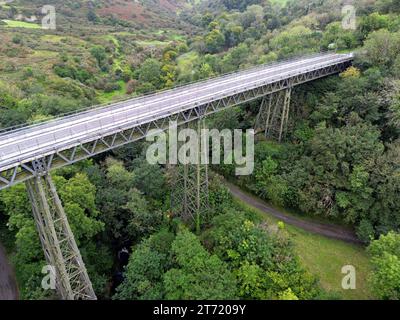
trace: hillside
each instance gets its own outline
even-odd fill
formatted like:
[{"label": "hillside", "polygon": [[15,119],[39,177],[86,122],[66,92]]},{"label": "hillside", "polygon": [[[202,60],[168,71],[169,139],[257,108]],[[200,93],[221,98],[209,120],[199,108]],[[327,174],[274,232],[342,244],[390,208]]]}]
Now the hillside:
[{"label": "hillside", "polygon": [[[178,14],[181,10],[190,6],[187,0],[123,0],[73,1],[61,1],[60,0],[50,2],[55,7],[57,14],[57,21],[60,27],[73,29],[87,27],[90,22],[94,22],[100,25],[118,26],[139,28],[148,27],[175,27],[179,25]],[[29,22],[34,15],[39,22],[43,15],[40,8],[49,4],[47,1],[37,0],[32,1],[22,0],[17,0],[10,2],[3,1],[1,13],[1,18],[25,20]]]},{"label": "hillside", "polygon": [[[272,135],[259,134],[255,140],[254,173],[237,178],[234,165],[213,165],[210,170],[209,209],[195,221],[186,221],[171,204],[171,174],[164,165],[150,165],[146,158],[147,144],[140,142],[55,171],[53,178],[98,297],[105,299],[283,299],[366,298],[399,299],[400,248],[400,165],[400,9],[398,0],[354,0],[357,15],[355,28],[343,28],[342,8],[349,0],[146,0],[51,1],[56,7],[57,27],[53,30],[41,28],[41,8],[47,1],[0,1],[0,129],[22,124],[39,122],[84,108],[137,96],[212,77],[249,67],[322,51],[355,52],[354,66],[339,74],[293,88],[290,104],[290,113],[282,144]],[[22,299],[54,298],[40,287],[44,258],[24,184],[0,192],[0,224],[10,230],[14,265]],[[354,234],[364,246],[352,246],[313,235],[265,216],[241,203],[234,201],[219,175],[286,214],[296,216],[298,220],[336,224]],[[209,129],[253,129],[262,101],[252,101],[206,118]],[[354,292],[343,292],[341,266],[354,264],[363,282]],[[117,255],[122,249],[132,254],[129,261],[121,262]],[[284,125],[273,111],[273,132]]]}]

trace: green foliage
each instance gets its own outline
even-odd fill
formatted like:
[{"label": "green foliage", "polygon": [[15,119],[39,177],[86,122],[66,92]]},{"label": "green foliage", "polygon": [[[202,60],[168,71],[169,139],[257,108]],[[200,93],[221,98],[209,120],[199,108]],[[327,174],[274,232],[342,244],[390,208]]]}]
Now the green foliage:
[{"label": "green foliage", "polygon": [[400,33],[391,33],[386,30],[380,30],[374,32],[370,34],[364,44],[364,52],[363,58],[368,65],[376,66],[390,70],[399,55],[400,49]]},{"label": "green foliage", "polygon": [[217,216],[213,221],[213,227],[207,235],[207,241],[217,255],[226,261],[236,276],[238,285],[238,296],[243,299],[278,299],[280,295],[289,290],[293,290],[294,294],[301,299],[310,299],[318,297],[319,290],[316,280],[301,268],[293,253],[289,242],[283,231],[275,231],[267,226],[255,224],[247,218],[245,214],[232,209],[229,213]]},{"label": "green foliage", "polygon": [[377,3],[377,7],[380,11],[381,10],[386,13],[396,12],[399,13],[400,11],[400,5],[398,1],[396,0],[378,0]]},{"label": "green foliage", "polygon": [[236,9],[241,11],[245,10],[248,6],[261,3],[261,0],[222,0],[222,2],[228,10],[231,10]]},{"label": "green foliage", "polygon": [[17,34],[13,36],[12,41],[15,44],[21,44],[23,40],[22,36],[18,34]]},{"label": "green foliage", "polygon": [[387,299],[396,300],[400,299],[400,235],[390,231],[387,235],[382,235],[379,239],[372,242],[368,248],[368,250],[371,255],[371,260],[373,267],[373,271],[370,280],[375,294],[382,299]]},{"label": "green foliage", "polygon": [[214,212],[222,212],[225,208],[231,204],[233,198],[229,190],[221,181],[219,177],[213,177],[211,181],[209,183],[209,202],[210,206]]},{"label": "green foliage", "polygon": [[206,35],[205,39],[205,43],[207,52],[212,53],[216,53],[222,50],[223,47],[225,43],[225,37],[223,33],[218,29],[213,29]]},{"label": "green foliage", "polygon": [[160,62],[154,59],[150,58],[149,58],[142,64],[139,70],[139,81],[143,84],[151,84],[154,88],[158,89],[160,87],[161,83],[161,66]]},{"label": "green foliage", "polygon": [[154,234],[135,248],[129,260],[128,266],[126,268],[124,282],[117,288],[117,292],[112,299],[125,300],[135,300],[142,299],[147,300],[164,298],[164,292],[163,277],[166,270],[170,263],[170,248],[175,236],[164,228],[162,230]]},{"label": "green foliage", "polygon": [[382,15],[377,12],[375,12],[371,14],[362,18],[359,27],[359,29],[363,39],[365,39],[368,35],[374,31],[376,31],[382,29],[388,29],[389,25],[389,17],[385,15]]},{"label": "green foliage", "polygon": [[133,175],[124,168],[122,163],[108,159],[107,164],[106,173],[100,172],[99,174],[101,178],[97,185],[98,189],[97,198],[97,202],[102,215],[102,219],[105,223],[107,228],[115,238],[125,237],[128,232],[126,229],[129,222],[129,216],[126,210],[122,210],[123,206],[125,206],[128,201],[129,192],[133,187]]},{"label": "green foliage", "polygon": [[56,177],[54,178],[60,198],[62,199],[64,208],[68,217],[72,230],[77,240],[90,239],[104,229],[104,223],[97,220],[99,214],[96,208],[95,201],[96,188],[90,182],[86,175],[78,173],[72,178],[68,180],[62,177]]},{"label": "green foliage", "polygon": [[270,48],[278,53],[278,57],[286,57],[295,54],[300,54],[305,52],[309,52],[314,50],[318,47],[316,35],[312,30],[306,27],[302,26],[297,26],[287,30],[283,31],[273,38],[270,42]]},{"label": "green foliage", "polygon": [[371,222],[367,219],[362,219],[357,229],[357,235],[361,241],[362,240],[364,243],[368,243],[375,238],[375,231],[373,226]]},{"label": "green foliage", "polygon": [[219,259],[216,255],[210,255],[201,244],[194,234],[183,228],[177,235],[175,240],[172,244],[172,251],[176,262],[176,266],[168,271],[164,276],[164,283],[167,299],[232,299],[235,297],[236,285],[235,278],[232,273],[228,270],[226,264]]},{"label": "green foliage", "polygon": [[161,222],[162,216],[160,212],[152,212],[149,208],[148,202],[144,199],[142,194],[136,189],[131,189],[129,192],[128,201],[124,208],[128,211],[130,216],[128,228],[129,234],[133,239],[138,239],[148,234],[154,230]]},{"label": "green foliage", "polygon": [[87,19],[92,22],[97,22],[99,19],[95,12],[96,11],[90,10],[89,11],[87,15]]},{"label": "green foliage", "polygon": [[355,33],[349,30],[344,30],[342,27],[340,22],[335,22],[328,24],[323,35],[323,40],[322,38],[323,45],[326,49],[330,48],[333,43],[336,49],[348,49],[356,47],[357,43],[357,39]]},{"label": "green foliage", "polygon": [[134,174],[133,182],[136,188],[142,191],[146,196],[156,200],[162,201],[165,197],[167,189],[165,178],[165,173],[163,169],[158,165],[151,165],[146,161],[142,159],[138,159],[137,161],[134,161],[132,165],[133,169],[133,176]]},{"label": "green foliage", "polygon": [[[38,234],[36,230],[25,185],[21,184],[2,192],[0,200],[4,205],[5,211],[9,217],[9,228],[16,231],[16,252],[13,258],[16,270],[18,281],[24,285],[21,288],[21,297],[28,299],[45,298],[50,292],[42,291],[40,283],[43,277],[41,273],[42,268],[46,265]],[[92,245],[93,238],[103,230],[104,224],[97,220],[97,212],[94,202],[96,189],[89,181],[86,175],[82,174],[77,174],[68,180],[59,176],[54,176],[55,183],[57,184],[58,190],[76,240],[83,252],[88,256],[99,250]],[[104,291],[107,280],[107,273],[109,273],[111,267],[109,254],[105,253],[103,261],[102,268],[91,268],[97,262],[92,260],[86,261],[96,284],[96,289],[100,294]]]},{"label": "green foliage", "polygon": [[249,49],[247,45],[245,44],[241,44],[231,50],[230,50],[228,54],[226,54],[222,60],[221,65],[221,69],[223,73],[226,73],[231,72],[235,70],[245,61],[249,54]]},{"label": "green foliage", "polygon": [[[398,0],[384,0],[358,5],[358,30],[342,30],[336,4],[330,1],[308,3],[304,0],[273,2],[254,0],[223,0],[183,8],[179,16],[183,32],[172,36],[169,31],[154,34],[155,40],[147,39],[146,28],[151,25],[147,17],[123,21],[115,15],[110,17],[96,15],[103,2],[86,10],[77,2],[60,2],[60,17],[84,28],[80,31],[59,30],[60,35],[39,36],[37,32],[4,31],[1,41],[5,44],[0,50],[0,127],[45,119],[126,94],[140,94],[171,87],[176,84],[207,78],[243,67],[322,49],[353,49],[365,42],[356,59],[357,72],[351,68],[339,78],[334,77],[299,89],[293,96],[297,112],[291,120],[287,144],[279,145],[264,141],[257,143],[255,174],[239,180],[248,189],[276,204],[344,221],[355,226],[360,239],[367,243],[378,236],[400,228],[398,196],[400,192],[399,163],[400,112],[398,79],[400,75],[400,25]],[[318,297],[316,281],[301,269],[284,234],[285,228],[258,225],[248,214],[235,212],[229,192],[217,181],[210,184],[210,209],[202,226],[210,229],[201,237],[210,254],[187,232],[180,233],[174,247],[173,260],[169,252],[174,235],[168,232],[157,233],[135,248],[126,271],[126,278],[115,297],[125,299],[187,298],[305,299]],[[54,178],[95,288],[100,297],[107,296],[106,286],[112,265],[111,254],[106,244],[137,243],[160,227],[167,192],[164,170],[158,166],[151,166],[142,160],[132,161],[131,148],[119,155],[126,163],[111,160],[82,168],[89,173],[90,180],[73,168],[60,171]],[[14,260],[23,298],[42,298],[46,296],[39,287],[43,257],[23,185],[2,193],[1,200],[17,239]],[[397,258],[385,252],[375,263],[374,283],[379,297],[396,298],[396,289],[385,284],[396,284]],[[220,129],[248,128],[259,105],[253,104],[216,114],[209,122],[210,126]],[[141,36],[132,33],[134,22],[143,20]],[[6,20],[7,25],[30,27],[38,25]],[[233,175],[234,166],[218,166],[225,175]],[[181,34],[198,34],[187,42]],[[165,13],[157,24],[166,22],[170,17]],[[19,14],[12,6],[8,16]],[[200,273],[207,280],[201,281],[194,276]],[[109,34],[93,32],[92,26]],[[229,281],[220,278],[219,273],[227,275]],[[114,29],[106,29],[105,23]]]},{"label": "green foliage", "polygon": [[105,48],[101,46],[94,46],[90,51],[91,55],[95,58],[99,66],[99,67],[103,67],[105,63],[107,58],[107,54]]}]

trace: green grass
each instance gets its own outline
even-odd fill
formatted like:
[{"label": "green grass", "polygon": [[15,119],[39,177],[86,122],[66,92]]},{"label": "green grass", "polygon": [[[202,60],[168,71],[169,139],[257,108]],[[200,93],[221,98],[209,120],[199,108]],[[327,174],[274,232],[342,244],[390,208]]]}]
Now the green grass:
[{"label": "green grass", "polygon": [[185,39],[185,36],[177,33],[173,30],[167,29],[159,29],[155,31],[154,31],[151,33],[150,34],[157,36],[159,36],[164,35],[168,40],[177,41],[181,41]]},{"label": "green grass", "polygon": [[177,62],[177,66],[180,74],[186,74],[192,72],[195,63],[198,58],[199,58],[197,53],[195,52],[189,52],[178,57]]},{"label": "green grass", "polygon": [[[313,234],[293,226],[284,225],[294,243],[295,249],[303,266],[311,273],[319,278],[321,286],[326,290],[337,293],[343,300],[359,300],[374,299],[367,285],[367,278],[370,271],[370,264],[364,247],[355,245]],[[344,276],[341,272],[342,267],[346,265],[353,265],[356,270],[356,290],[344,290],[341,286],[342,279]],[[235,198],[237,204],[245,209],[253,212],[267,223],[274,224],[278,222],[273,216],[266,214],[262,211],[255,208],[240,200]]]},{"label": "green grass", "polygon": [[114,100],[118,97],[124,96],[126,93],[126,83],[122,80],[121,80],[117,82],[120,84],[121,88],[122,89],[111,92],[101,92],[98,96],[100,103],[106,103],[110,102]]},{"label": "green grass", "polygon": [[53,43],[59,43],[63,41],[63,40],[67,38],[62,36],[56,35],[54,35],[48,34],[41,37],[42,40],[45,41]]},{"label": "green grass", "polygon": [[167,41],[151,40],[140,40],[135,42],[141,46],[145,47],[150,46],[166,46],[171,42]]},{"label": "green grass", "polygon": [[35,29],[39,29],[42,27],[38,24],[32,23],[20,21],[12,20],[1,20],[6,23],[6,27],[13,28],[26,28]]},{"label": "green grass", "polygon": [[287,4],[286,3],[289,1],[287,0],[272,0],[272,2],[271,0],[272,4],[279,4],[283,6]]},{"label": "green grass", "polygon": [[54,58],[58,56],[58,53],[54,51],[46,50],[36,50],[32,53],[31,57],[34,58]]}]

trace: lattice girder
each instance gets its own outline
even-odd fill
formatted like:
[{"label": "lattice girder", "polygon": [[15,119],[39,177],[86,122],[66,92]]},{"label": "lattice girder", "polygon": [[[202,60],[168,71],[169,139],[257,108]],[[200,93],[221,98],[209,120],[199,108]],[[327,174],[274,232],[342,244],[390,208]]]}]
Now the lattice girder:
[{"label": "lattice girder", "polygon": [[56,289],[61,299],[68,300],[95,300],[96,298],[93,288],[70,226],[53,182],[49,174],[38,174],[33,178],[26,181],[27,190],[32,205],[32,209],[35,221],[47,263],[55,268],[56,274]]}]

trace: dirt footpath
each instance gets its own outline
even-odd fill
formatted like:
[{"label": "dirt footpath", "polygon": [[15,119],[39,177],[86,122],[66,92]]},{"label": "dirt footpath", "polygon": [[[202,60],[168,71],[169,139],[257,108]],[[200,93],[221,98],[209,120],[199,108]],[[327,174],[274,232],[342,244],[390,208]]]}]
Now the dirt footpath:
[{"label": "dirt footpath", "polygon": [[361,242],[352,231],[341,226],[316,222],[304,220],[280,211],[261,200],[248,194],[233,184],[225,182],[227,187],[228,187],[233,195],[242,201],[290,225],[292,225],[307,231],[327,237],[351,243],[361,244]]},{"label": "dirt footpath", "polygon": [[18,300],[19,295],[14,273],[14,272],[8,261],[5,250],[0,243],[0,300]]}]

